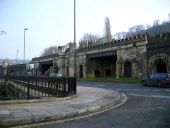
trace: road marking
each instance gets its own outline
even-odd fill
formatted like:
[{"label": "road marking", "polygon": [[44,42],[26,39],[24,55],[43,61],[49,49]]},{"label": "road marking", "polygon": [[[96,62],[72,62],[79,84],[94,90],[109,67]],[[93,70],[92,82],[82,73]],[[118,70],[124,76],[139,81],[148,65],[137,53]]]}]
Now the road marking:
[{"label": "road marking", "polygon": [[156,95],[143,95],[131,93],[132,94],[125,94],[127,95],[134,96],[143,97],[156,98],[170,99],[170,96]]},{"label": "road marking", "polygon": [[[163,91],[158,89],[151,90],[153,89],[125,89],[127,88],[123,89],[118,88],[114,90],[119,90],[132,91],[156,91],[154,92]],[[170,90],[166,90],[169,91],[170,91]]]},{"label": "road marking", "polygon": [[156,107],[156,109],[165,109],[165,107],[164,107],[158,106],[160,107]]},{"label": "road marking", "polygon": [[120,89],[115,89],[118,90],[122,90]]},{"label": "road marking", "polygon": [[154,90],[151,91],[160,91],[162,90],[157,90],[159,89],[155,90],[157,89]]},{"label": "road marking", "polygon": [[123,89],[126,90],[133,90],[131,89]]},{"label": "road marking", "polygon": [[138,91],[142,89],[133,89],[134,91]]},{"label": "road marking", "polygon": [[163,90],[166,91],[170,92],[170,90]]},{"label": "road marking", "polygon": [[143,89],[143,91],[151,91],[151,89]]}]

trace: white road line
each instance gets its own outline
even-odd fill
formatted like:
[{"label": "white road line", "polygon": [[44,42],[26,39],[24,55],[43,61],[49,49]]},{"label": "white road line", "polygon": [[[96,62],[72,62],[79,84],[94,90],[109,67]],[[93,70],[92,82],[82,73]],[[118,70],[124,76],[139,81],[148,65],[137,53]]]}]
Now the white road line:
[{"label": "white road line", "polygon": [[131,89],[123,89],[126,90],[133,90]]},{"label": "white road line", "polygon": [[170,92],[170,90],[163,90],[166,91]]},{"label": "white road line", "polygon": [[165,109],[165,107],[159,106],[160,107],[156,107],[156,109]]},{"label": "white road line", "polygon": [[134,91],[138,91],[142,89],[133,89]]},{"label": "white road line", "polygon": [[143,91],[153,91],[150,89],[143,89]]},{"label": "white road line", "polygon": [[125,94],[127,95],[134,96],[143,97],[156,98],[170,99],[170,96],[156,95],[144,95],[136,94],[130,93],[132,94]]},{"label": "white road line", "polygon": [[159,89],[155,90],[157,89],[154,90],[151,91],[160,91],[162,90],[157,90]]},{"label": "white road line", "polygon": [[156,92],[163,91],[170,92],[170,90],[166,90],[156,89],[135,89],[121,88],[117,88],[114,90],[121,91],[121,90],[124,91],[122,90],[129,91],[143,91],[152,92]]},{"label": "white road line", "polygon": [[122,90],[120,89],[114,89],[117,90]]}]

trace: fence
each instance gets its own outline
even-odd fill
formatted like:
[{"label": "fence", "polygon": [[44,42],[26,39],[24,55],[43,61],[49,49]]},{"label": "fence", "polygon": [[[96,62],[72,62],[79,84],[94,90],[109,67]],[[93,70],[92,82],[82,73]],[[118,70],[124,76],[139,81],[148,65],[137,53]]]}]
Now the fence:
[{"label": "fence", "polygon": [[0,86],[4,88],[5,92],[3,98],[8,99],[27,99],[44,97],[55,96],[62,97],[76,94],[77,90],[76,89],[76,78],[67,78],[63,77],[59,78],[43,77],[35,76],[0,76]]}]

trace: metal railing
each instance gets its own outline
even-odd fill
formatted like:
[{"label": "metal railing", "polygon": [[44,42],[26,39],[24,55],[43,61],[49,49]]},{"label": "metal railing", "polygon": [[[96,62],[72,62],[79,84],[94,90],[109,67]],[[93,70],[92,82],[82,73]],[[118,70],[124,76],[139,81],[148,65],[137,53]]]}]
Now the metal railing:
[{"label": "metal railing", "polygon": [[3,86],[5,92],[5,96],[2,96],[6,99],[28,99],[46,97],[55,96],[62,97],[76,94],[77,91],[76,86],[76,78],[67,78],[63,77],[59,78],[43,77],[37,76],[0,76],[0,84],[1,88]]}]

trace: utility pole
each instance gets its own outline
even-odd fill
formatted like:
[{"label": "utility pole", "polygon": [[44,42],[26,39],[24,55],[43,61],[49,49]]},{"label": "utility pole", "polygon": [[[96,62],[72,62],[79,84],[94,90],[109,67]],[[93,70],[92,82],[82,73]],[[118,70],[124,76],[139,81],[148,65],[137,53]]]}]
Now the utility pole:
[{"label": "utility pole", "polygon": [[25,31],[29,29],[25,28],[24,31],[24,49],[23,60],[24,65],[25,63]]},{"label": "utility pole", "polygon": [[76,52],[75,54],[76,50],[76,0],[74,0],[74,77],[76,77]]}]

